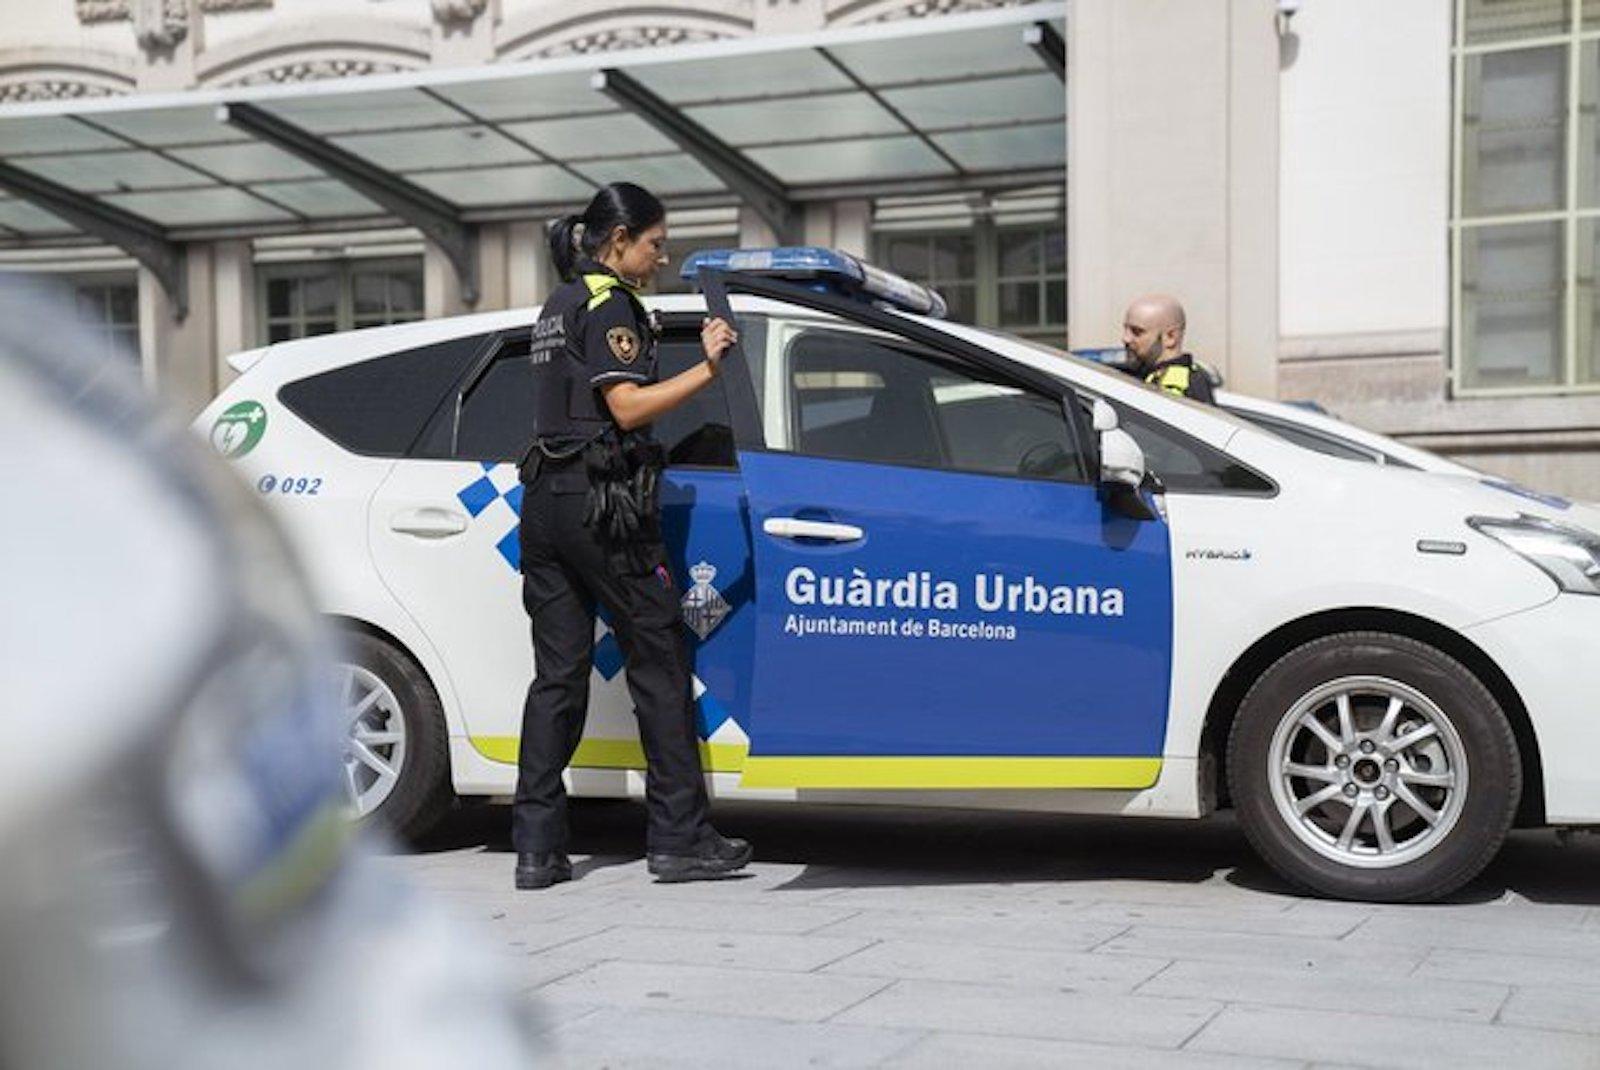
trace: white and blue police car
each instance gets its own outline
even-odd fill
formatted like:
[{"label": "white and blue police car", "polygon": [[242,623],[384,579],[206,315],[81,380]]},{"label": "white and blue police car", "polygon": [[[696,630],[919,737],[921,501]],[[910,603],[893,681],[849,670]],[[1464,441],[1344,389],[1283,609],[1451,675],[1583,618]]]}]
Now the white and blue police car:
[{"label": "white and blue police car", "polygon": [[[1022,339],[942,320],[938,295],[825,249],[697,253],[683,268],[702,292],[645,299],[660,315],[663,376],[699,360],[698,327],[707,313],[736,317],[741,341],[715,385],[656,426],[670,458],[662,499],[672,568],[681,587],[708,778],[716,796],[782,801],[994,808],[1192,818],[1232,805],[1257,850],[1286,877],[1320,894],[1372,900],[1435,899],[1468,881],[1493,857],[1512,825],[1600,825],[1600,512],[1503,483],[1329,457],[1233,417]],[[338,681],[350,724],[345,776],[356,809],[417,833],[457,799],[511,793],[524,691],[535,669],[518,588],[516,461],[529,443],[532,381],[525,356],[535,312],[526,308],[281,343],[233,357],[238,375],[197,424],[282,518],[316,578],[324,611],[351,639]],[[639,795],[643,763],[617,645],[603,620],[596,628],[591,711],[568,778],[576,795]]]}]

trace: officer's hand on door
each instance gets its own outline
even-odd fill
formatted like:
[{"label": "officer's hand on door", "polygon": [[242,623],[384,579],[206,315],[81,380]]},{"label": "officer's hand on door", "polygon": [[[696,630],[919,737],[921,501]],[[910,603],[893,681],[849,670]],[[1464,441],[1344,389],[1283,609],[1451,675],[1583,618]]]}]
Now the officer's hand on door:
[{"label": "officer's hand on door", "polygon": [[716,370],[723,355],[737,340],[737,333],[727,321],[720,318],[706,318],[702,327],[702,344],[707,360],[713,371]]}]

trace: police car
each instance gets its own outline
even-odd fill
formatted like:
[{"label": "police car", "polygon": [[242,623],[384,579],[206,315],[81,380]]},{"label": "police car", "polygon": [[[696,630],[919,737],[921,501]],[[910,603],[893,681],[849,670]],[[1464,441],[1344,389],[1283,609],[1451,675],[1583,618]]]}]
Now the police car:
[{"label": "police car", "polygon": [[[715,795],[778,801],[1001,808],[1194,819],[1232,805],[1257,850],[1286,877],[1321,894],[1373,900],[1435,899],[1471,879],[1495,854],[1510,826],[1600,822],[1600,515],[1584,506],[1501,483],[1342,460],[1032,342],[942,320],[938,296],[827,249],[699,253],[683,268],[703,292],[645,299],[660,314],[663,377],[699,361],[698,329],[706,313],[735,317],[741,338],[715,385],[656,426],[670,457],[662,498],[672,570],[681,589],[706,766]],[[238,376],[197,425],[281,516],[314,571],[325,611],[352,639],[338,683],[351,720],[346,782],[356,809],[415,833],[457,799],[512,791],[523,697],[534,666],[518,587],[516,463],[530,440],[529,309],[426,322],[283,343],[234,357]],[[639,795],[644,764],[614,636],[598,622],[588,726],[567,776],[576,795]]]}]

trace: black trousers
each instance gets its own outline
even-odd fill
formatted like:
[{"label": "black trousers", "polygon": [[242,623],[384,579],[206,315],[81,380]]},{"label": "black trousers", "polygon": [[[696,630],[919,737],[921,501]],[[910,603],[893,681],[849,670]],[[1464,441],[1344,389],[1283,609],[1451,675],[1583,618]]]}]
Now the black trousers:
[{"label": "black trousers", "polygon": [[561,778],[582,737],[589,698],[597,603],[608,609],[620,647],[646,759],[647,842],[650,852],[681,853],[694,845],[708,827],[708,804],[694,719],[690,660],[681,625],[681,594],[667,572],[663,552],[660,570],[637,572],[605,551],[583,520],[586,486],[580,465],[542,470],[525,490],[521,513],[520,545],[524,605],[531,619],[536,671],[524,708],[513,819],[513,842],[517,852],[565,851],[568,837],[566,793]]}]

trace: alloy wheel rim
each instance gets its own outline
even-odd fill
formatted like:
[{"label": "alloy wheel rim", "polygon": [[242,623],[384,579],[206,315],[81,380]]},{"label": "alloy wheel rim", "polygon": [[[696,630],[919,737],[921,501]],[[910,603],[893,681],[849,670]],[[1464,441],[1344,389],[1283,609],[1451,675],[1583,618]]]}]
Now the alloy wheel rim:
[{"label": "alloy wheel rim", "polygon": [[1413,862],[1438,847],[1459,821],[1469,788],[1465,745],[1448,715],[1424,694],[1398,681],[1377,676],[1354,676],[1323,683],[1295,702],[1281,720],[1268,749],[1268,775],[1278,815],[1301,841],[1321,855],[1343,865],[1366,869],[1391,868]]},{"label": "alloy wheel rim", "polygon": [[336,667],[336,684],[347,730],[344,746],[343,767],[347,798],[357,817],[364,817],[378,808],[392,793],[403,769],[407,750],[407,733],[400,703],[391,688],[378,676],[362,666],[342,663]]}]

